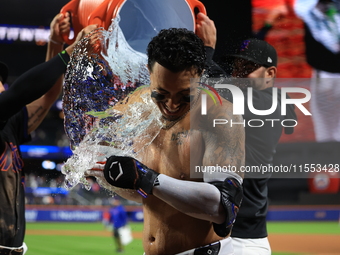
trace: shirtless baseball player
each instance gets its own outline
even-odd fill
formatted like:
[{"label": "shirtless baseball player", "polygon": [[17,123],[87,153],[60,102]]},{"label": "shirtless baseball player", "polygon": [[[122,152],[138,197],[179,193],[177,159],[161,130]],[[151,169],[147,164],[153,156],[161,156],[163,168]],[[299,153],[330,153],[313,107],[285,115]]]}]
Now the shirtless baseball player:
[{"label": "shirtless baseball player", "polygon": [[[138,155],[139,161],[130,157],[111,156],[104,162],[98,162],[92,169],[85,172],[86,176],[94,176],[103,180],[113,186],[116,193],[124,198],[142,203],[144,211],[143,245],[146,255],[193,254],[233,254],[230,232],[242,200],[242,175],[234,172],[224,172],[217,174],[202,173],[201,178],[191,178],[190,165],[205,166],[217,165],[224,166],[232,165],[239,169],[244,163],[244,130],[242,125],[229,126],[221,125],[211,128],[211,115],[241,123],[243,117],[232,114],[232,104],[225,100],[218,106],[208,100],[207,106],[208,112],[214,114],[201,116],[201,103],[199,89],[191,84],[191,78],[201,78],[205,62],[205,51],[203,43],[194,33],[185,29],[171,29],[163,30],[151,40],[148,46],[148,66],[150,74],[150,86],[137,91],[122,103],[129,104],[140,99],[141,94],[149,93],[162,115],[164,122],[163,128],[151,144]],[[195,150],[195,157],[190,157],[190,150]]]}]

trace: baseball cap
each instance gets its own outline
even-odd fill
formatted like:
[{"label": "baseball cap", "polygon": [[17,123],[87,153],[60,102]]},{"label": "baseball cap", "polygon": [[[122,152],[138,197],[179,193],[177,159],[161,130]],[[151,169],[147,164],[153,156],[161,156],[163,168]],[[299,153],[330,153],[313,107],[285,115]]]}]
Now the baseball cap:
[{"label": "baseball cap", "polygon": [[2,83],[5,83],[7,79],[8,75],[8,68],[6,64],[0,61],[0,77],[2,81]]},{"label": "baseball cap", "polygon": [[250,38],[243,41],[242,42],[238,49],[237,49],[235,54],[231,54],[227,56],[241,58],[248,60],[266,67],[275,66],[276,68],[277,64],[277,53],[275,49],[275,48],[265,41],[254,38]]}]

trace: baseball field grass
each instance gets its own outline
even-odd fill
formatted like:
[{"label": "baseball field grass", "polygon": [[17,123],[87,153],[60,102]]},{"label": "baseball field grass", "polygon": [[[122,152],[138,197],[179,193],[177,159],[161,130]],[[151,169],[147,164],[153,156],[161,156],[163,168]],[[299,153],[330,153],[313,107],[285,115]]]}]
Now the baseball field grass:
[{"label": "baseball field grass", "polygon": [[[116,254],[115,247],[111,231],[105,229],[101,223],[67,223],[62,222],[58,223],[27,223],[27,228],[25,241],[29,248],[27,255],[91,255],[95,254],[100,255],[105,255]],[[316,235],[320,238],[320,236],[334,237],[340,243],[340,225],[338,222],[268,222],[269,237],[273,238],[273,255],[303,255],[326,254],[340,254],[340,244],[338,252],[336,247],[331,251],[324,251],[324,253],[316,252],[287,252],[279,249],[275,251],[276,242],[282,243],[291,246],[291,241],[285,242],[285,237],[297,236],[302,238],[299,240],[306,240],[306,244],[299,244],[308,246],[310,241],[309,237]],[[124,254],[131,255],[142,255],[143,253],[141,234],[143,226],[142,223],[129,223],[134,236],[134,240],[126,246]],[[294,241],[299,238],[293,237]]]}]

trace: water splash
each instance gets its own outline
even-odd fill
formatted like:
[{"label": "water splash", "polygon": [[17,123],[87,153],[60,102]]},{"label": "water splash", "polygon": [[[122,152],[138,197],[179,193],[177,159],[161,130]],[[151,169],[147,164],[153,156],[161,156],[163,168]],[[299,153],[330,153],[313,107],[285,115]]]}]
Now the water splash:
[{"label": "water splash", "polygon": [[[66,175],[66,187],[70,189],[79,183],[83,184],[85,188],[89,189],[88,183],[84,177],[84,171],[93,167],[96,162],[101,161],[112,155],[123,156],[131,156],[139,160],[139,153],[151,143],[158,134],[162,127],[161,115],[159,111],[155,106],[151,99],[149,90],[139,97],[141,101],[124,105],[124,115],[122,112],[115,110],[115,107],[106,111],[107,117],[102,118],[101,121],[97,120],[96,124],[92,130],[83,139],[73,152],[73,155],[67,160],[62,169],[62,173]],[[133,100],[133,95],[129,99]],[[113,122],[111,117],[115,117]]]},{"label": "water splash", "polygon": [[132,91],[142,85],[149,84],[149,74],[146,66],[147,62],[147,56],[133,50],[126,41],[119,26],[119,15],[113,21],[110,27],[107,31],[101,28],[95,30],[81,40],[74,49],[65,76],[63,100],[63,109],[65,117],[64,121],[65,131],[70,141],[72,149],[78,145],[92,128],[96,119],[87,112],[102,112],[126,97]]},{"label": "water splash", "polygon": [[[78,43],[73,53],[65,76],[63,100],[63,108],[65,116],[64,127],[70,141],[73,154],[66,162],[62,169],[62,173],[66,175],[65,182],[66,188],[71,189],[79,183],[83,184],[86,189],[91,189],[84,176],[84,171],[92,168],[96,162],[101,161],[112,155],[125,155],[132,156],[138,159],[138,153],[151,143],[160,131],[162,126],[160,113],[151,99],[149,87],[143,88],[128,97],[128,93],[145,84],[149,84],[149,77],[146,65],[146,56],[133,50],[126,41],[118,25],[119,21],[118,16],[107,31],[101,28],[95,30]],[[108,189],[113,188],[103,183],[98,184]],[[126,96],[130,99],[121,103]]]}]

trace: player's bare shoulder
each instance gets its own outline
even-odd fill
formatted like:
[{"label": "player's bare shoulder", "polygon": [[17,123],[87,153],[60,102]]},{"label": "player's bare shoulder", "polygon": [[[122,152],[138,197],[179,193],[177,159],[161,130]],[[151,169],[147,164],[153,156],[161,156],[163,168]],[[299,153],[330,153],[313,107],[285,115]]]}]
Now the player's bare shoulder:
[{"label": "player's bare shoulder", "polygon": [[143,97],[151,95],[150,94],[150,87],[148,86],[141,86],[134,91],[127,95],[127,97],[123,100],[114,106],[115,109],[120,110],[120,108],[124,108],[124,105],[130,105],[134,103],[138,103],[143,102]]},{"label": "player's bare shoulder", "polygon": [[223,128],[232,126],[236,127],[236,123],[242,123],[243,119],[242,115],[233,115],[233,104],[229,101],[223,98],[219,101],[215,101],[208,97],[207,100],[198,100],[197,105],[196,103],[192,110],[191,121],[191,128],[199,129],[203,131],[208,129],[210,133],[211,132],[221,132],[220,128]]},{"label": "player's bare shoulder", "polygon": [[233,104],[229,101],[223,98],[221,98],[221,102],[220,103],[210,104],[210,106],[209,110],[213,118],[214,117],[216,119],[235,120],[235,121],[238,120],[242,119],[242,116],[240,115],[233,115]]},{"label": "player's bare shoulder", "polygon": [[[245,136],[242,115],[233,115],[233,104],[225,99],[221,98],[221,102],[216,103],[211,99],[205,102],[200,102],[199,106],[195,108],[195,116],[190,119],[192,120],[191,127],[192,129],[199,130],[202,134],[206,148],[205,153],[206,158],[214,159],[215,161],[220,163],[234,165],[238,167],[244,164],[245,142]],[[206,109],[201,109],[206,106]]]}]

